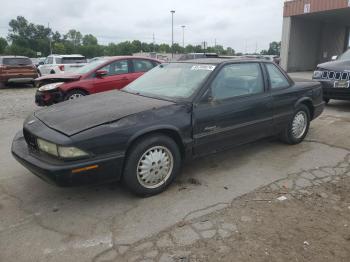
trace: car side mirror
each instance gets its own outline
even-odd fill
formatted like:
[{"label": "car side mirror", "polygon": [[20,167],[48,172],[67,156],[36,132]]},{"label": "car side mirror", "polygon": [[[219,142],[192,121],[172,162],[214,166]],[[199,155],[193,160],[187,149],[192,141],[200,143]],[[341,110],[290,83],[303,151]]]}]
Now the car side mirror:
[{"label": "car side mirror", "polygon": [[203,96],[201,100],[201,104],[205,104],[214,105],[218,104],[218,102],[213,96],[211,90],[208,90]]},{"label": "car side mirror", "polygon": [[95,77],[102,78],[108,75],[108,72],[105,70],[97,70],[95,74],[97,76]]},{"label": "car side mirror", "polygon": [[333,61],[337,60],[338,56],[336,55],[334,56],[332,56],[331,60]]}]

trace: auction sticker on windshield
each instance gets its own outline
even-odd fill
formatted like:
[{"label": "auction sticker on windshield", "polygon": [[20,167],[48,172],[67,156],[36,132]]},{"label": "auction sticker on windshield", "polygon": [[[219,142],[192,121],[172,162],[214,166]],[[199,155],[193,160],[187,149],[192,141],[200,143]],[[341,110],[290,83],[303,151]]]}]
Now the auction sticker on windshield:
[{"label": "auction sticker on windshield", "polygon": [[202,70],[213,71],[215,68],[215,66],[211,65],[196,65],[192,66],[191,70]]}]

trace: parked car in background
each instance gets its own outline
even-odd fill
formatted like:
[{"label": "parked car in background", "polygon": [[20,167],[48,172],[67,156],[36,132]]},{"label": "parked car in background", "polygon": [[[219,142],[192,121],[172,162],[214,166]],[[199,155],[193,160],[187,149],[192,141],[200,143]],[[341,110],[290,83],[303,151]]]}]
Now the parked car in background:
[{"label": "parked car in background", "polygon": [[267,60],[275,63],[279,65],[280,63],[280,57],[276,55],[263,55],[263,58]]},{"label": "parked car in background", "polygon": [[40,65],[44,64],[44,62],[46,58],[44,57],[41,57],[37,58],[30,58],[30,59],[34,65],[38,68]]},{"label": "parked car in background", "polygon": [[219,56],[218,54],[214,53],[189,53],[181,56],[178,60],[179,61],[183,61],[195,59],[210,58],[218,58]]},{"label": "parked car in background", "polygon": [[12,146],[12,152],[16,159],[34,173],[45,180],[60,186],[71,186],[86,183],[118,180],[122,179],[127,187],[136,194],[143,196],[153,195],[162,192],[174,179],[179,172],[184,161],[271,136],[278,136],[288,144],[299,144],[308,133],[310,122],[321,114],[324,108],[321,84],[315,81],[295,82],[277,65],[268,61],[240,59],[208,59],[162,64],[136,80],[120,91],[111,91],[84,98],[78,103],[70,101],[37,111],[25,121],[23,130],[15,136]]},{"label": "parked car in background", "polygon": [[36,80],[37,85],[40,86],[36,94],[35,99],[36,104],[40,106],[46,106],[61,102],[65,100],[75,99],[84,96],[96,93],[122,88],[156,66],[160,64],[160,61],[154,59],[129,56],[125,56],[121,57],[107,57],[99,58],[89,63],[83,67],[77,70],[73,73],[55,74],[41,77]]},{"label": "parked car in background", "polygon": [[338,57],[334,57],[332,61],[324,63],[318,65],[313,75],[313,79],[318,81],[322,83],[323,89],[324,99],[327,104],[331,99],[342,100],[350,100],[350,49]]},{"label": "parked car in background", "polygon": [[87,60],[84,56],[77,54],[73,54],[75,55],[50,55],[45,59],[44,63],[39,66],[38,68],[40,75],[56,74],[61,73],[69,72],[73,72],[78,69],[82,67],[87,64]]},{"label": "parked car in background", "polygon": [[8,84],[13,83],[26,83],[33,84],[38,75],[37,69],[30,59],[24,56],[0,56],[0,87],[4,87]]}]

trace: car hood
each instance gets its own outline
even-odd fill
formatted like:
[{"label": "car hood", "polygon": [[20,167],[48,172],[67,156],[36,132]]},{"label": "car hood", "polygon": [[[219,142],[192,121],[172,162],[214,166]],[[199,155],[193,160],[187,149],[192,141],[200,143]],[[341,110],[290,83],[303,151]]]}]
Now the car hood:
[{"label": "car hood", "polygon": [[59,74],[53,74],[42,76],[36,79],[36,81],[41,82],[39,81],[52,80],[57,80],[65,82],[66,81],[71,81],[80,79],[82,75],[78,74],[70,73],[63,73]]},{"label": "car hood", "polygon": [[338,60],[336,61],[332,61],[320,64],[317,66],[320,68],[328,70],[339,71],[350,70],[350,60]]},{"label": "car hood", "polygon": [[88,129],[107,123],[116,121],[124,117],[142,112],[148,110],[153,110],[162,107],[174,104],[173,102],[150,98],[115,90],[84,97],[76,100],[66,101],[38,111],[34,113],[35,117],[42,121],[47,126],[68,136],[76,134]]}]

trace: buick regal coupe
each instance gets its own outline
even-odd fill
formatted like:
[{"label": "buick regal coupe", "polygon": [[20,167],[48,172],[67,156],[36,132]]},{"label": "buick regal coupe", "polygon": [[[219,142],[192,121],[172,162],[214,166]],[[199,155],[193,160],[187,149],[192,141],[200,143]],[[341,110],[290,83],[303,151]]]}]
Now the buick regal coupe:
[{"label": "buick regal coupe", "polygon": [[37,111],[25,121],[23,129],[15,136],[12,146],[12,153],[17,160],[42,179],[60,186],[71,186],[94,182],[102,182],[120,180],[134,193],[141,196],[150,196],[161,192],[166,189],[180,171],[184,161],[230,148],[266,137],[278,136],[288,144],[299,144],[308,133],[310,122],[321,114],[324,108],[322,89],[319,82],[295,82],[277,65],[268,61],[244,59],[227,60],[219,59],[204,59],[181,62],[161,64],[120,91],[116,90],[82,98],[79,103],[68,101]]}]

